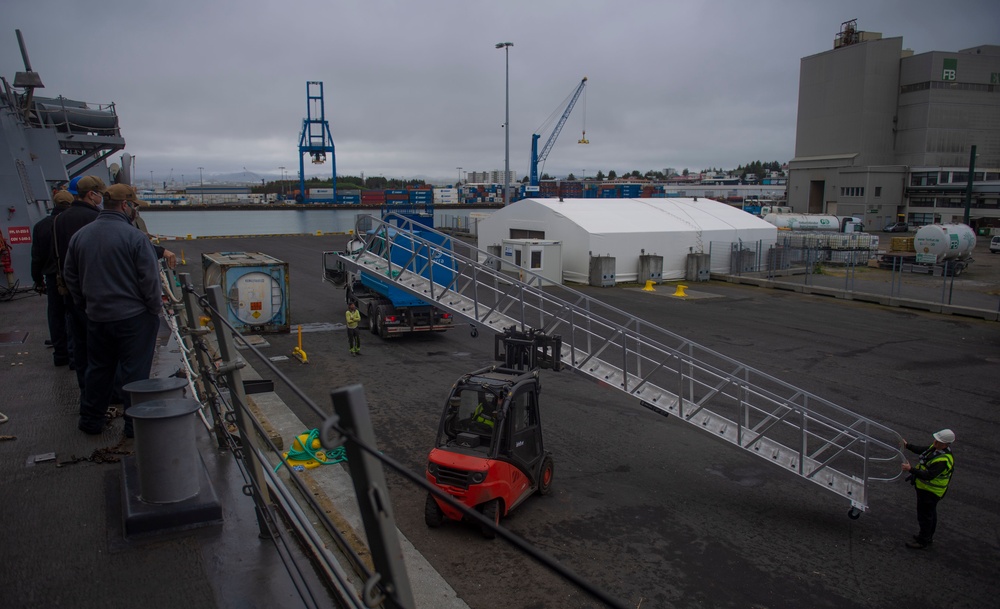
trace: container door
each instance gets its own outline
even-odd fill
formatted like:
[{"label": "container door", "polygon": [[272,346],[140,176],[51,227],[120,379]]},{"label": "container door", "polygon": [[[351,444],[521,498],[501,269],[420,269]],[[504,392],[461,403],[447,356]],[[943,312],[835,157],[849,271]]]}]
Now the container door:
[{"label": "container door", "polygon": [[273,322],[283,322],[284,314],[284,291],[280,278],[259,270],[250,270],[243,272],[239,269],[231,269],[228,274],[231,282],[228,292],[230,312],[242,323],[250,325],[261,325]]}]

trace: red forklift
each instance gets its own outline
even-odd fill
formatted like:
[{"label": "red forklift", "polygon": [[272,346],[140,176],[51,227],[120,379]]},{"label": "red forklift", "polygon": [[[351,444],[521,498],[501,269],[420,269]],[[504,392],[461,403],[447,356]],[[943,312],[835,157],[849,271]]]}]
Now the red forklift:
[{"label": "red forklift", "polygon": [[[435,446],[429,453],[426,476],[429,481],[468,507],[479,511],[495,524],[534,493],[544,495],[549,492],[553,474],[553,459],[544,448],[539,408],[539,369],[561,370],[561,337],[546,335],[536,330],[518,331],[512,327],[495,336],[495,359],[504,363],[465,374],[452,387],[441,418]],[[428,493],[425,505],[425,522],[430,527],[440,527],[446,519],[463,520],[463,513]],[[489,539],[495,538],[495,530],[482,526],[482,534]]]}]

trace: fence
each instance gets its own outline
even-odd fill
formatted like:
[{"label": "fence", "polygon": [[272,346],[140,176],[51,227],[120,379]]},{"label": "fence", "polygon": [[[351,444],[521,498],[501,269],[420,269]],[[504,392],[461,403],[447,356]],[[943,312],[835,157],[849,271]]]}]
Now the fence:
[{"label": "fence", "polygon": [[970,314],[995,319],[1000,310],[1000,296],[985,289],[986,283],[977,278],[974,263],[967,260],[947,260],[933,264],[916,263],[915,256],[882,251],[879,247],[878,237],[862,233],[850,234],[807,234],[799,233],[780,237],[777,242],[710,242],[709,250],[713,272],[732,277],[756,280],[772,287],[798,289],[809,288],[856,298],[866,296],[884,304],[911,305],[918,307],[929,305],[967,309]]}]

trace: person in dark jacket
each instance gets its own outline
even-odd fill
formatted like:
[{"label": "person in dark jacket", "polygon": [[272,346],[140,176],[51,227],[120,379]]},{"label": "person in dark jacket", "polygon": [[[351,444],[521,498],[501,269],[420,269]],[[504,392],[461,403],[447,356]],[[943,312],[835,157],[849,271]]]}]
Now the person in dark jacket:
[{"label": "person in dark jacket", "polygon": [[47,312],[50,341],[53,351],[54,366],[67,366],[70,362],[71,350],[64,298],[59,292],[56,276],[58,268],[53,242],[53,224],[54,218],[70,207],[74,199],[73,195],[63,189],[53,196],[54,208],[50,214],[35,224],[32,231],[31,262],[31,274],[36,292],[47,296]]},{"label": "person in dark jacket", "polygon": [[955,440],[955,433],[949,429],[944,429],[933,434],[933,442],[930,446],[909,444],[903,439],[903,445],[907,450],[920,455],[918,464],[914,466],[907,461],[902,464],[902,470],[910,473],[909,479],[915,486],[917,497],[917,518],[920,530],[906,546],[912,549],[924,549],[932,544],[937,522],[936,506],[946,493],[952,477],[954,462],[950,447]]},{"label": "person in dark jacket", "polygon": [[[100,178],[88,175],[81,178],[76,182],[77,195],[70,208],[53,220],[53,238],[59,272],[64,277],[65,262],[70,240],[80,229],[94,221],[98,216],[103,200],[103,192],[106,186]],[[77,375],[81,398],[80,402],[82,411],[85,381],[88,362],[87,349],[87,321],[83,308],[73,301],[72,295],[66,294],[65,299],[69,328],[74,346],[72,363]]]},{"label": "person in dark jacket", "polygon": [[[70,241],[65,263],[64,278],[74,301],[83,307],[88,323],[88,367],[85,383],[83,407],[78,427],[87,434],[100,434],[105,426],[105,415],[114,387],[149,378],[160,324],[161,301],[160,268],[152,243],[142,232],[134,228],[123,210],[128,198],[135,195],[130,186],[116,183],[105,191],[105,208],[94,222],[80,229]],[[125,392],[124,397],[125,437],[132,437],[131,418],[127,415],[131,397]]]}]

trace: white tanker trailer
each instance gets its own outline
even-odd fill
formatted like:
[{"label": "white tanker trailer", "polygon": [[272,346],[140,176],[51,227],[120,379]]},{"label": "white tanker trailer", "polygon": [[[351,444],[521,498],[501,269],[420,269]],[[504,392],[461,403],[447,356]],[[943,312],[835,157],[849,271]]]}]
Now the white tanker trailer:
[{"label": "white tanker trailer", "polygon": [[862,232],[864,228],[863,219],[856,217],[844,217],[832,215],[817,214],[771,213],[765,215],[763,219],[780,229],[799,231],[827,231],[843,233]]},{"label": "white tanker trailer", "polygon": [[918,229],[914,238],[914,248],[917,254],[918,262],[932,264],[952,260],[965,261],[971,258],[972,252],[976,244],[976,234],[968,225],[957,223],[955,224],[938,224],[926,225]]}]

